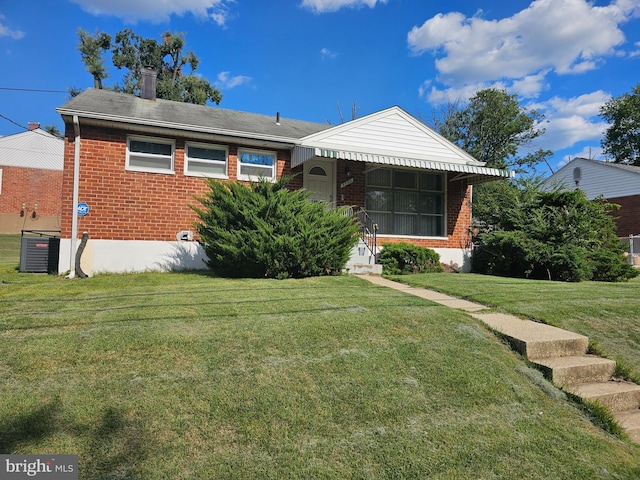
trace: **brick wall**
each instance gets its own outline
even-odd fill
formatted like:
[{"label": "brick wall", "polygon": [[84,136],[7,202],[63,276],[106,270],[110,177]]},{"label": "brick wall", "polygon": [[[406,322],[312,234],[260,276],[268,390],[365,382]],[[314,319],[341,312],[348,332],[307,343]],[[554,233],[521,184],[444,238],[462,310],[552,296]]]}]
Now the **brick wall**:
[{"label": "brick wall", "polygon": [[616,219],[617,229],[617,235],[620,237],[627,237],[632,234],[635,235],[640,234],[640,195],[634,195],[630,196],[620,197],[607,199],[610,203],[620,204],[620,209],[611,213]]},{"label": "brick wall", "polygon": [[22,209],[22,204],[25,203],[25,213],[31,215],[37,203],[37,215],[60,216],[61,205],[62,171],[16,167],[0,166],[2,173],[2,182],[0,196],[0,213],[7,214],[18,214]]},{"label": "brick wall", "polygon": [[[81,141],[79,201],[88,203],[90,210],[89,215],[79,218],[79,235],[85,230],[91,239],[175,241],[177,232],[184,230],[194,230],[192,223],[198,218],[188,205],[199,205],[193,196],[202,196],[207,192],[206,179],[184,175],[184,152],[185,138],[175,138],[175,162],[173,174],[135,172],[126,170],[126,133],[118,130],[81,126]],[[73,212],[73,180],[74,146],[73,125],[67,125],[67,133],[65,141],[62,224],[62,236],[68,239],[71,235],[71,224]],[[229,180],[235,180],[237,175],[237,155],[238,145],[229,145]],[[285,164],[290,164],[290,153],[286,151],[277,151],[278,176],[288,173]]]},{"label": "brick wall", "polygon": [[[0,166],[2,174],[0,197],[0,234],[18,234],[22,229],[33,230],[50,230],[59,228],[61,211],[62,171],[4,166]],[[25,215],[20,216],[23,210]],[[33,215],[35,211],[35,219]]]}]

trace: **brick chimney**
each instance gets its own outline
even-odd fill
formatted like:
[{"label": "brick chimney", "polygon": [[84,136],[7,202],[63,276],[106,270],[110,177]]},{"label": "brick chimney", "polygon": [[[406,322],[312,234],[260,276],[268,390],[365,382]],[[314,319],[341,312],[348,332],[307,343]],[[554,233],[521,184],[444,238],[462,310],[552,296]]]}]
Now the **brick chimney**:
[{"label": "brick chimney", "polygon": [[30,131],[35,130],[41,127],[39,122],[28,122],[28,130]]},{"label": "brick chimney", "polygon": [[142,67],[141,72],[141,98],[149,100],[156,100],[156,81],[157,73],[154,69],[147,67]]}]

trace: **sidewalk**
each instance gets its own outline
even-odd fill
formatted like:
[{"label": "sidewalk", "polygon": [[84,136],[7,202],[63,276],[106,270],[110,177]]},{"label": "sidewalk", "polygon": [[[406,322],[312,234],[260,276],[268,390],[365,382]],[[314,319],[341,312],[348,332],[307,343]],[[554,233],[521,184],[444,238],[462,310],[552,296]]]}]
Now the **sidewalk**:
[{"label": "sidewalk", "polygon": [[420,297],[441,305],[466,312],[506,338],[514,349],[524,356],[550,380],[557,386],[579,397],[601,403],[611,411],[618,422],[627,432],[630,438],[640,444],[640,385],[613,378],[616,367],[615,361],[588,354],[588,337],[545,324],[528,320],[524,320],[509,314],[489,312],[486,306],[423,288],[415,288],[377,276],[367,275],[357,275],[371,283]]}]

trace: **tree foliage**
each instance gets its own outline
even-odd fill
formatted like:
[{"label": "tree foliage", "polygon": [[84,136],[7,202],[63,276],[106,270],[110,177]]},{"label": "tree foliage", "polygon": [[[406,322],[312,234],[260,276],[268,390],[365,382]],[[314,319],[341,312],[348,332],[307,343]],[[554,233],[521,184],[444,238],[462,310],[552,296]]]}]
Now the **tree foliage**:
[{"label": "tree foliage", "polygon": [[302,190],[288,191],[285,187],[290,178],[284,177],[274,184],[264,180],[247,185],[235,182],[209,181],[209,190],[205,197],[197,198],[202,207],[191,206],[201,220],[194,225],[202,241],[209,260],[208,265],[216,274],[227,277],[270,278],[296,278],[341,273],[357,240],[358,225],[354,217],[342,215],[340,211],[326,208],[326,204],[309,200],[309,192]]},{"label": "tree foliage", "polygon": [[80,39],[78,46],[82,60],[87,70],[94,77],[94,88],[99,89],[103,88],[102,80],[108,77],[108,72],[104,64],[103,54],[111,48],[111,36],[103,32],[96,31],[93,36],[79,27],[77,32]]},{"label": "tree foliage", "polygon": [[616,98],[612,98],[601,107],[600,116],[610,124],[601,143],[605,154],[617,163],[621,163],[640,166],[640,82],[629,93],[625,93]]},{"label": "tree foliage", "polygon": [[535,110],[529,110],[520,106],[516,95],[509,95],[505,90],[486,89],[476,92],[466,105],[460,107],[456,104],[451,104],[439,115],[434,115],[434,127],[441,134],[478,160],[486,163],[487,167],[524,169],[533,167],[541,162],[546,161],[552,152],[541,149],[522,155],[523,149],[531,147],[533,141],[544,133],[545,129],[540,126],[545,116]]},{"label": "tree foliage", "polygon": [[87,70],[94,76],[94,88],[102,88],[102,80],[108,76],[104,63],[104,54],[110,50],[113,64],[116,68],[125,70],[122,83],[111,86],[114,90],[132,94],[139,94],[141,86],[141,71],[144,66],[154,69],[157,73],[156,93],[159,98],[203,105],[210,101],[218,105],[222,98],[221,92],[202,76],[195,74],[200,61],[193,51],[185,51],[185,38],[183,33],[163,32],[161,42],[136,35],[132,29],[123,29],[116,34],[112,42],[109,34],[96,32],[93,37],[79,28],[78,34],[81,40],[78,47]]},{"label": "tree foliage", "polygon": [[502,213],[496,216],[496,223],[488,230],[480,233],[477,237],[472,263],[473,270],[480,273],[516,277],[569,281],[595,280],[604,281],[620,281],[635,277],[638,272],[624,260],[622,244],[615,234],[615,220],[609,213],[617,207],[600,198],[590,201],[580,189],[544,192],[532,183],[517,186],[509,195],[510,202],[502,205]]}]

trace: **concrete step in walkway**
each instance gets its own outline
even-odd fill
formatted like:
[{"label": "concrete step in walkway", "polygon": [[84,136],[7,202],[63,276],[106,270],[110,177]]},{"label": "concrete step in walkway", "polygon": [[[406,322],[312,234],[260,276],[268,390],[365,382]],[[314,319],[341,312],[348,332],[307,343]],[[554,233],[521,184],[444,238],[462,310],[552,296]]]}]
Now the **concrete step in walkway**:
[{"label": "concrete step in walkway", "polygon": [[640,443],[640,385],[611,379],[615,369],[615,361],[587,354],[588,344],[588,337],[552,326],[532,321],[520,319],[514,316],[500,313],[486,312],[486,306],[430,290],[412,287],[377,276],[361,276],[372,283],[414,295],[448,307],[462,310],[481,321],[507,339],[511,346],[529,360],[538,368],[557,386],[579,397],[599,402],[609,408],[618,422],[626,431],[631,439]]}]

